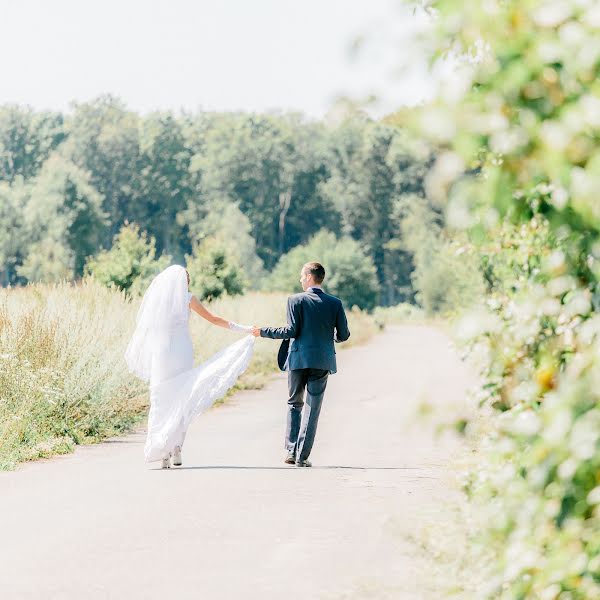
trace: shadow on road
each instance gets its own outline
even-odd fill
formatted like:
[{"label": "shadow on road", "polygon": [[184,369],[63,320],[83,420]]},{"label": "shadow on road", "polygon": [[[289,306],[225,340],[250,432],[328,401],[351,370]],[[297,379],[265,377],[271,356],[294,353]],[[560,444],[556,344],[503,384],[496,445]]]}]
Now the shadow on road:
[{"label": "shadow on road", "polygon": [[[188,466],[174,467],[167,469],[155,468],[150,470],[158,471],[167,470],[171,471],[180,470],[259,470],[295,470],[298,468],[293,465],[285,466],[252,466],[230,465],[203,465],[201,466]],[[302,468],[302,470],[359,470],[363,471],[378,470],[386,470],[399,471],[404,470],[409,471],[418,470],[424,470],[424,467],[379,467],[357,466],[331,465],[324,465],[320,466],[313,466],[309,468]]]}]

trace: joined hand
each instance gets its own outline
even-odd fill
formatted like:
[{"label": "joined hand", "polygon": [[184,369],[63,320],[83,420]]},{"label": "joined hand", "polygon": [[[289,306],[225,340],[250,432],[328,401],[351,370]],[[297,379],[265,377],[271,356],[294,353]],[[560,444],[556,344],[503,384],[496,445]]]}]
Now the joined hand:
[{"label": "joined hand", "polygon": [[252,329],[252,335],[255,337],[260,337],[260,328],[256,326],[253,326]]}]

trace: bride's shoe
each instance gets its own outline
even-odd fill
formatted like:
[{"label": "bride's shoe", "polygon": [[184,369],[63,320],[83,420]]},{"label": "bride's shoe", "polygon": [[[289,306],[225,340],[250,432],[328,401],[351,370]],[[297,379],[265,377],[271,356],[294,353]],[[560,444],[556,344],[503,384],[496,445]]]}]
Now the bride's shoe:
[{"label": "bride's shoe", "polygon": [[168,454],[170,455],[162,459],[162,469],[168,469],[171,467],[170,460],[170,456],[172,455]]},{"label": "bride's shoe", "polygon": [[172,457],[172,464],[175,466],[182,466],[181,446],[175,446],[174,451]]}]

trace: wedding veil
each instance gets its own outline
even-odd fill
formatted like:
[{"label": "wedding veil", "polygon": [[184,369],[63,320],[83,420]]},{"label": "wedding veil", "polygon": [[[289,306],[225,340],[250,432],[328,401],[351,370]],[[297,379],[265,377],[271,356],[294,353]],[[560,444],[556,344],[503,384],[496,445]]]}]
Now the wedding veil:
[{"label": "wedding veil", "polygon": [[144,381],[149,382],[157,352],[167,343],[174,328],[188,320],[189,313],[188,287],[186,270],[181,265],[172,265],[161,272],[154,278],[144,295],[136,319],[136,327],[125,353],[125,359],[130,371]]}]

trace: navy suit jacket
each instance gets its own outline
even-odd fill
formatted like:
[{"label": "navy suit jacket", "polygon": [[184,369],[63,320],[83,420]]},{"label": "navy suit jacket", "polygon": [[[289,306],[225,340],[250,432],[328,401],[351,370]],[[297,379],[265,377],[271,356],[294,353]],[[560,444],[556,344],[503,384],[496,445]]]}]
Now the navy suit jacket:
[{"label": "navy suit jacket", "polygon": [[312,368],[327,370],[331,373],[337,372],[336,355],[334,343],[346,341],[350,336],[347,320],[341,300],[336,297],[326,293],[321,288],[310,288],[305,292],[288,297],[287,310],[287,326],[277,328],[265,327],[260,330],[261,337],[276,339],[291,340],[288,354],[284,366],[285,370]]}]

